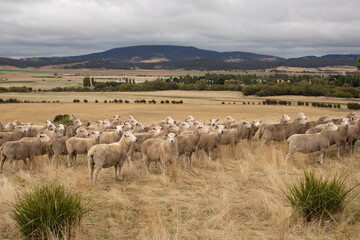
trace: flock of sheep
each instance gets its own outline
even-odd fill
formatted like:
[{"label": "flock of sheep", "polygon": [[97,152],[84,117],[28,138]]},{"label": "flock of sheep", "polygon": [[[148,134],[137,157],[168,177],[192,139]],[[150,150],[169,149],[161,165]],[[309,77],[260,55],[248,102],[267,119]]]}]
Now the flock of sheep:
[{"label": "flock of sheep", "polygon": [[0,122],[0,142],[1,160],[0,173],[6,160],[8,160],[11,171],[16,172],[12,164],[14,160],[22,160],[26,166],[28,157],[32,170],[34,157],[47,154],[53,163],[61,155],[67,155],[67,163],[69,167],[75,164],[77,154],[87,154],[90,179],[90,183],[95,185],[98,175],[102,168],[106,168],[114,166],[115,170],[114,178],[122,181],[121,170],[125,160],[131,167],[133,152],[140,152],[148,171],[150,163],[154,162],[157,167],[161,167],[165,174],[167,166],[183,156],[187,159],[189,167],[192,167],[192,156],[194,152],[203,150],[211,160],[214,150],[221,145],[230,145],[234,146],[243,139],[252,141],[258,131],[258,141],[262,138],[267,142],[274,141],[287,141],[289,145],[289,152],[286,157],[286,161],[290,160],[292,155],[297,152],[308,153],[320,151],[318,161],[322,164],[325,151],[331,145],[336,144],[339,158],[341,148],[345,149],[345,143],[348,142],[350,146],[350,152],[354,152],[354,145],[360,135],[360,118],[353,112],[343,118],[333,119],[326,115],[321,116],[315,121],[306,121],[307,117],[303,113],[299,113],[293,121],[288,115],[282,115],[279,121],[271,124],[258,121],[249,122],[243,121],[236,124],[234,119],[230,115],[222,121],[211,119],[208,125],[196,120],[190,115],[182,122],[177,122],[170,117],[146,127],[132,116],[128,117],[126,121],[121,121],[119,115],[114,116],[113,120],[98,120],[94,126],[87,120],[79,119],[73,115],[71,117],[73,124],[66,125],[54,123],[48,119],[45,125],[34,125],[30,123],[22,123],[17,120],[4,126]]}]

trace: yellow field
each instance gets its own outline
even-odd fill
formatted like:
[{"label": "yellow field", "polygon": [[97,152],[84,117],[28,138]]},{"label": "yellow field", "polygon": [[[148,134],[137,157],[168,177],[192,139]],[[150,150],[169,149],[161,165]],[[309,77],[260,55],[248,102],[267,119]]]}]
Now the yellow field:
[{"label": "yellow field", "polygon": [[[283,163],[288,148],[285,143],[266,145],[262,142],[249,144],[244,141],[235,148],[225,146],[221,148],[216,161],[211,161],[200,153],[195,156],[194,167],[190,170],[181,158],[177,163],[177,176],[173,179],[163,175],[152,165],[151,174],[147,173],[138,153],[135,157],[135,168],[131,168],[125,164],[122,173],[125,181],[120,182],[113,180],[113,168],[103,169],[100,173],[97,187],[90,187],[87,166],[86,156],[78,156],[77,165],[71,168],[65,168],[65,157],[60,161],[58,166],[49,163],[45,157],[37,158],[37,167],[32,172],[19,163],[20,171],[12,174],[6,162],[0,178],[0,239],[22,239],[9,216],[9,202],[13,201],[18,192],[31,189],[35,185],[47,182],[64,185],[70,190],[79,193],[96,206],[77,231],[76,239],[300,239],[357,239],[360,234],[360,226],[352,211],[347,211],[345,215],[337,216],[338,222],[314,223],[306,224],[295,216],[282,191],[286,189],[286,183],[294,182],[301,177],[304,169],[314,169],[318,175],[323,174],[333,175],[346,170],[350,175],[347,183],[351,186],[360,181],[359,168],[360,147],[356,147],[356,153],[353,157],[348,154],[341,160],[337,160],[334,147],[330,148],[322,166],[317,164],[314,156],[296,154],[292,163]],[[284,112],[292,117],[303,111],[311,121],[323,114],[328,114],[333,117],[345,116],[348,111],[342,110],[317,109],[312,107],[247,105],[198,104],[171,105],[105,104],[74,104],[70,103],[58,104],[0,104],[0,121],[4,123],[17,119],[26,122],[42,123],[60,113],[75,113],[78,117],[93,120],[109,118],[115,114],[120,114],[124,120],[130,114],[147,125],[154,121],[170,116],[177,120],[182,120],[191,113],[196,119],[206,121],[211,118],[223,118],[229,114],[237,120],[251,120],[260,119],[266,122],[276,121]],[[359,204],[360,200],[356,199],[355,203]]]}]

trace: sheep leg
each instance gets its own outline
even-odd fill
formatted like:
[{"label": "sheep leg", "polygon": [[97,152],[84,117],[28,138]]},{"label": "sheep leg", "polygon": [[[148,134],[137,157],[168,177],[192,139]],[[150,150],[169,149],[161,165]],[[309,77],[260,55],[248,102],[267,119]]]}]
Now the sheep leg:
[{"label": "sheep leg", "polygon": [[1,161],[0,172],[1,174],[2,172],[3,166],[5,162],[7,157],[4,155],[3,156]]},{"label": "sheep leg", "polygon": [[337,148],[337,156],[340,160],[341,158],[340,153],[340,149],[341,145],[338,145]]},{"label": "sheep leg", "polygon": [[190,170],[192,167],[192,158],[193,152],[191,152],[188,156],[187,154]]},{"label": "sheep leg", "polygon": [[29,157],[30,165],[30,170],[33,170],[33,157]]},{"label": "sheep leg", "polygon": [[72,163],[73,153],[70,153],[69,151],[68,156],[68,167],[71,167]]},{"label": "sheep leg", "polygon": [[209,151],[208,154],[209,159],[212,160],[212,158],[213,152],[211,151]]},{"label": "sheep leg", "polygon": [[119,164],[117,165],[119,165],[118,168],[118,180],[122,181],[123,179],[123,177],[121,175],[121,170],[123,165],[125,161],[126,160],[120,160]]},{"label": "sheep leg", "polygon": [[317,161],[321,164],[323,164],[323,162],[324,150],[322,150],[321,149],[320,154]]},{"label": "sheep leg", "polygon": [[95,165],[92,161],[88,161],[89,174],[90,180],[90,185],[94,184],[93,183],[93,179],[94,165]]},{"label": "sheep leg", "polygon": [[285,162],[290,162],[291,158],[291,157],[293,154],[294,153],[290,152],[286,155]]},{"label": "sheep leg", "polygon": [[116,163],[114,166],[114,179],[117,180],[118,180],[117,175],[118,170],[118,166]]},{"label": "sheep leg", "polygon": [[98,175],[102,168],[101,166],[97,166],[95,172],[94,181],[94,185],[96,185],[96,182]]},{"label": "sheep leg", "polygon": [[133,168],[134,167],[133,165],[132,158],[134,151],[134,147],[132,144],[127,154],[127,164],[131,167]]},{"label": "sheep leg", "polygon": [[13,173],[15,173],[15,170],[12,165],[13,161],[13,159],[9,159],[9,165],[12,172]]}]

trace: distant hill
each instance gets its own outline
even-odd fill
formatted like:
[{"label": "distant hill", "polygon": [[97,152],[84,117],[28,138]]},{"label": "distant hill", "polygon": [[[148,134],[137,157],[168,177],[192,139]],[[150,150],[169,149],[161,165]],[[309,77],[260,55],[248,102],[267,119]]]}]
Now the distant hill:
[{"label": "distant hill", "polygon": [[189,69],[212,70],[240,70],[263,69],[274,68],[280,66],[305,67],[321,67],[335,65],[356,65],[356,60],[360,55],[351,54],[347,55],[333,54],[319,57],[313,56],[286,59],[275,56],[236,51],[232,52],[220,52],[195,48],[196,47],[163,45],[143,45],[141,46],[136,46],[117,48],[111,49],[107,51],[78,56],[60,57],[42,57],[21,59],[19,60],[8,58],[0,58],[0,65],[7,65],[19,67],[37,67],[62,64],[67,68],[97,68],[120,69],[142,68],[147,69]]},{"label": "distant hill", "polygon": [[[107,51],[78,56],[64,57],[59,59],[66,60],[76,61],[99,60],[111,62],[125,62],[132,63],[170,61],[187,60],[207,58],[231,62],[258,61],[276,61],[282,59],[278,57],[244,52],[220,52],[200,49],[193,47],[163,45],[143,45],[141,46],[136,46],[119,48],[115,48]],[[46,61],[51,61],[55,58],[38,58],[39,60]]]}]

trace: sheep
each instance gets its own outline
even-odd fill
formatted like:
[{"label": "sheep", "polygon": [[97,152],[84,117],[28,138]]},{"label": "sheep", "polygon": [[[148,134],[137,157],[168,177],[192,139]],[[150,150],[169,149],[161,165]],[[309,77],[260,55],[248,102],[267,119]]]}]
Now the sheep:
[{"label": "sheep", "polygon": [[80,119],[75,119],[77,120],[73,121],[73,124],[66,127],[65,130],[65,134],[68,138],[72,137],[76,135],[76,130],[83,125],[83,124]]},{"label": "sheep", "polygon": [[123,126],[123,131],[128,131],[132,129],[133,128],[131,124],[128,122],[124,122],[122,126]]},{"label": "sheep", "polygon": [[[90,177],[90,184],[96,185],[96,182],[98,175],[102,168],[108,168],[114,166],[115,173],[114,176],[115,180],[123,180],[121,174],[121,170],[124,162],[127,156],[127,152],[131,144],[132,143],[137,141],[137,138],[130,132],[126,132],[121,138],[119,142],[114,143],[110,144],[102,144],[96,145],[90,148],[87,155],[88,157],[88,165]],[[93,179],[94,172],[95,168],[95,175]]]},{"label": "sheep", "polygon": [[175,162],[178,156],[177,134],[173,133],[168,133],[170,134],[166,134],[167,138],[166,140],[159,139],[155,138],[145,140],[141,146],[141,151],[143,158],[144,163],[146,164],[147,170],[149,173],[149,167],[151,162],[160,163],[162,166],[163,174],[165,174],[168,164],[171,164]]},{"label": "sheep", "polygon": [[123,125],[117,125],[115,131],[111,132],[103,132],[101,135],[99,144],[108,144],[112,143],[117,142],[121,139],[123,131]]},{"label": "sheep", "polygon": [[323,158],[324,154],[330,143],[330,136],[331,138],[330,131],[338,131],[339,129],[333,122],[329,122],[320,133],[310,134],[295,134],[289,137],[287,141],[289,146],[289,151],[285,158],[285,162],[289,161],[294,153],[299,152],[306,153],[310,153],[320,151],[320,154],[318,158],[318,162],[323,165]]},{"label": "sheep", "polygon": [[179,132],[180,128],[173,123],[166,123],[168,124],[164,124],[164,132],[169,133],[175,133]]},{"label": "sheep", "polygon": [[[49,145],[51,153],[51,162],[53,162],[61,155],[68,155],[68,153],[66,147],[66,142],[69,138],[65,136],[66,137],[57,138],[53,139],[50,143]],[[91,136],[85,128],[79,128],[75,136],[77,138],[85,138],[89,136]]]},{"label": "sheep", "polygon": [[28,131],[27,132],[25,136],[28,137],[36,137],[39,132],[43,130],[47,129],[47,127],[45,124],[44,126],[40,125],[33,125],[31,124]]},{"label": "sheep", "polygon": [[129,123],[130,123],[132,127],[136,126],[137,123],[138,125],[138,121],[131,115],[127,118],[129,119]]},{"label": "sheep", "polygon": [[[320,124],[316,126],[309,129],[304,133],[307,134],[312,134],[317,133],[322,131],[322,129],[327,125],[325,124]],[[341,125],[346,126],[344,125],[349,125],[349,119],[347,118],[342,118],[338,119],[338,120],[339,121],[333,122],[335,125],[339,125],[336,123],[338,122],[340,126]]]},{"label": "sheep", "polygon": [[194,122],[195,120],[195,118],[191,115],[190,115],[186,117],[185,121],[188,122]]},{"label": "sheep", "polygon": [[180,128],[180,132],[186,131],[187,130],[191,128],[191,126],[188,122],[184,121],[185,122],[181,122],[178,126]]},{"label": "sheep", "polygon": [[117,126],[122,124],[122,121],[120,119],[120,115],[117,115],[113,116],[114,118],[111,122],[111,127],[115,127],[114,128]]},{"label": "sheep", "polygon": [[351,119],[353,117],[357,119],[360,117],[354,112],[349,112],[351,113],[347,114],[346,118]]},{"label": "sheep", "polygon": [[193,132],[192,134],[178,136],[178,141],[177,139],[178,145],[178,149],[179,155],[185,155],[188,161],[190,168],[192,167],[192,156],[195,151],[196,151],[197,147],[197,145],[202,134],[206,134],[210,133],[210,130],[205,126],[198,126]]},{"label": "sheep", "polygon": [[209,126],[213,127],[212,128],[217,126],[218,124],[219,119],[210,119],[210,123]]},{"label": "sheep", "polygon": [[141,123],[136,124],[133,128],[133,131],[131,132],[135,133],[139,133],[146,132],[146,128],[147,129],[144,124],[140,122]]},{"label": "sheep", "polygon": [[0,146],[2,146],[5,142],[10,141],[16,141],[24,137],[25,137],[25,135],[28,130],[28,126],[24,125],[20,125],[22,126],[17,126],[13,132],[0,132]]},{"label": "sheep", "polygon": [[305,123],[305,124],[300,127],[300,131],[297,133],[304,133],[309,129],[318,125],[321,124],[327,123],[332,121],[332,117],[331,119],[330,117],[326,115],[323,115],[319,117],[318,120],[314,121],[310,121]]},{"label": "sheep", "polygon": [[[250,141],[252,140],[258,130],[261,125],[262,121],[257,121],[253,120],[251,124],[251,128],[247,128],[243,129],[242,133],[240,135],[240,139],[248,139]],[[237,128],[239,125],[240,124],[235,124],[230,126],[231,130],[233,128]]]},{"label": "sheep", "polygon": [[91,124],[89,120],[85,119],[81,119],[77,118],[74,114],[71,114],[70,119],[71,120],[74,122],[74,121],[79,120],[81,121],[83,126],[90,126],[90,124]]},{"label": "sheep", "polygon": [[[280,123],[286,123],[291,121],[291,119],[288,115],[284,114],[282,115],[281,115],[280,119],[278,121],[277,120],[275,124]],[[263,123],[259,126],[258,133],[259,131],[258,138],[260,140],[263,134],[263,130],[266,125],[270,125],[266,123]]]},{"label": "sheep", "polygon": [[165,119],[165,123],[170,124],[172,123],[173,124],[177,123],[175,122],[177,121],[174,121],[172,117],[168,116],[170,117],[166,117]]},{"label": "sheep", "polygon": [[132,157],[134,152],[141,152],[141,146],[144,141],[151,138],[156,138],[160,135],[162,131],[162,127],[157,127],[152,129],[155,131],[144,133],[134,133],[135,137],[139,140],[136,142],[132,143],[129,150],[127,154],[128,164],[131,166],[133,166],[132,161]]},{"label": "sheep", "polygon": [[15,125],[12,123],[7,123],[5,126],[3,131],[6,132],[11,132],[15,130]]},{"label": "sheep", "polygon": [[238,142],[239,144],[240,139],[242,139],[242,134],[244,134],[244,132],[251,129],[251,125],[249,122],[245,121],[244,121],[235,129],[226,129],[224,132],[224,133],[221,138],[220,143],[222,145],[229,145],[235,146]]},{"label": "sheep", "polygon": [[350,125],[348,131],[347,142],[349,143],[350,147],[350,153],[353,154],[354,152],[354,147],[357,140],[359,139],[360,135],[360,119],[358,119],[355,125]]},{"label": "sheep", "polygon": [[66,143],[66,147],[68,154],[68,165],[69,167],[75,163],[77,154],[87,154],[88,150],[93,146],[97,144],[99,144],[101,132],[97,131],[93,132],[92,133],[92,138],[77,138],[73,137],[67,140]]},{"label": "sheep", "polygon": [[221,124],[222,125],[224,125],[226,129],[229,129],[232,123],[236,122],[235,121],[231,116],[227,116],[223,121]]},{"label": "sheep", "polygon": [[29,141],[12,141],[4,143],[1,147],[2,158],[1,160],[0,173],[7,158],[8,159],[10,168],[14,174],[15,170],[12,165],[13,160],[23,160],[25,164],[28,157],[30,161],[30,170],[33,166],[33,158],[36,156],[43,155],[45,152],[42,145],[45,142],[49,142],[50,138],[45,134],[40,134],[35,140]]},{"label": "sheep", "polygon": [[220,144],[222,134],[224,134],[224,132],[225,126],[221,125],[218,125],[214,127],[216,131],[215,132],[211,132],[208,134],[202,134],[198,142],[197,149],[198,150],[204,150],[206,154],[207,153],[209,158],[212,159],[212,154],[215,148],[218,148]]},{"label": "sheep", "polygon": [[[263,134],[265,141],[265,143],[270,143],[268,142],[272,140],[277,141],[281,141],[285,140],[292,135],[300,132],[302,128],[302,127],[305,123],[306,116],[304,115],[300,115],[290,123],[288,123],[268,124],[263,127]],[[258,139],[262,138],[261,137],[260,131]]]}]

